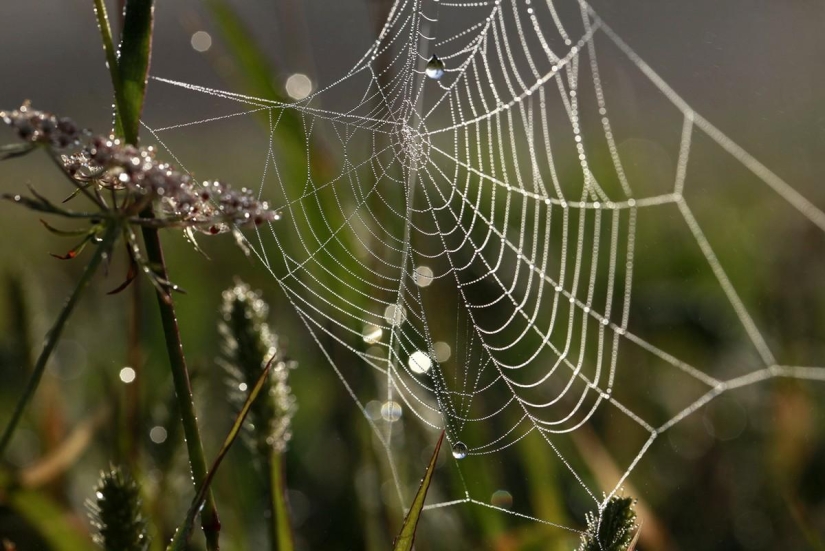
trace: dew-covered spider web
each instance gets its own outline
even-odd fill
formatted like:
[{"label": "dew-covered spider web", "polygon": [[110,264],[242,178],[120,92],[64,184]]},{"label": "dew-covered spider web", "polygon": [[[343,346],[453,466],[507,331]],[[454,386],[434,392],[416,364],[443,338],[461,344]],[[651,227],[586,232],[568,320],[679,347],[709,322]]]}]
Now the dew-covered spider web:
[{"label": "dew-covered spider web", "polygon": [[[713,169],[737,174],[744,193],[760,194],[818,235],[825,231],[825,213],[692,108],[585,2],[569,0],[396,1],[372,48],[339,80],[321,85],[304,100],[286,103],[154,76],[152,96],[175,87],[225,101],[226,111],[206,119],[145,126],[161,142],[198,124],[203,132],[236,117],[268,117],[270,140],[260,144],[260,194],[281,211],[282,219],[247,236],[249,248],[277,282],[386,451],[399,503],[407,505],[421,472],[401,473],[395,466],[401,448],[398,418],[445,432],[459,472],[474,461],[490,461],[529,440],[578,486],[596,510],[625,488],[635,468],[662,436],[723,394],[774,378],[825,381],[821,357],[793,366],[762,315],[754,315],[751,288],[742,289],[743,273],[731,276],[718,246],[732,243],[706,194]],[[671,295],[699,293],[724,314],[714,327],[737,345],[739,356],[726,362],[693,353],[659,333],[646,335],[648,310],[634,314],[634,297],[647,291],[644,278],[673,260],[678,239],[700,269],[686,276],[702,283],[666,291]],[[627,136],[639,135],[623,105],[610,103],[623,84],[617,74],[629,74],[658,126],[671,132],[657,137],[673,161],[670,170],[639,169],[632,150],[619,146]],[[618,417],[629,432],[630,449],[614,450],[618,468],[610,482],[596,481],[581,459],[570,459],[571,449],[584,454],[580,438],[606,417]],[[469,474],[460,488],[438,494],[428,509],[477,505],[576,532],[582,529],[516,506],[509,510],[477,492]],[[655,376],[675,398],[665,407],[643,407],[631,388]],[[303,142],[303,163],[282,156],[277,135],[287,124]]]}]

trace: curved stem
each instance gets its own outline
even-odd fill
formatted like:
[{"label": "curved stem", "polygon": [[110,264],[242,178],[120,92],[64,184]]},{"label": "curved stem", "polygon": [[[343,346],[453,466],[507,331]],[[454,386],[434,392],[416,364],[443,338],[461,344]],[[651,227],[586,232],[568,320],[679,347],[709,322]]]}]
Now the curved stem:
[{"label": "curved stem", "polygon": [[40,382],[49,359],[61,335],[62,331],[82,292],[88,285],[101,262],[106,256],[120,231],[118,224],[112,224],[107,229],[101,242],[95,250],[80,279],[59,314],[55,322],[47,334],[43,349],[40,354],[25,388],[16,406],[13,414],[0,439],[0,457],[1,457],[15,430],[24,410],[34,394]]},{"label": "curved stem", "polygon": [[[190,381],[172,298],[158,290],[157,297],[176,395],[183,425],[186,444],[195,487],[200,487],[206,479],[208,470],[196,416]],[[206,495],[201,519],[208,550],[214,551],[219,549],[220,522],[212,493],[210,489]],[[168,280],[167,270],[157,229],[144,226],[142,230],[147,259],[158,277],[163,281]],[[153,215],[150,207],[143,214],[144,218],[151,219]]]}]

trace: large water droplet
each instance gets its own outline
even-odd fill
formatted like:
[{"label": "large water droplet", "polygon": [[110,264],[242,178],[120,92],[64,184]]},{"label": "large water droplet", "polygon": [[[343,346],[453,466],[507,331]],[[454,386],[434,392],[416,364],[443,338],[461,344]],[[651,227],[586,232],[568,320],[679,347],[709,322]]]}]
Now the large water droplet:
[{"label": "large water droplet", "polygon": [[426,76],[434,80],[439,80],[443,77],[445,70],[445,66],[443,62],[434,54],[430,59],[427,64],[425,70]]},{"label": "large water droplet", "polygon": [[391,325],[396,326],[400,326],[406,321],[407,317],[406,309],[402,305],[391,304],[384,310],[384,319]]},{"label": "large water droplet", "polygon": [[452,447],[452,454],[455,459],[463,459],[468,455],[468,450],[467,445],[460,441],[457,441]]},{"label": "large water droplet", "polygon": [[368,344],[375,344],[381,341],[383,334],[382,328],[378,327],[374,325],[369,325],[364,328],[362,333],[362,337],[364,342]]},{"label": "large water droplet", "polygon": [[388,422],[394,422],[398,421],[401,417],[402,413],[402,409],[399,403],[392,401],[388,401],[381,405],[380,415],[383,419]]},{"label": "large water droplet", "polygon": [[419,374],[427,373],[432,366],[432,361],[429,355],[425,351],[417,350],[410,355],[408,362],[409,367],[414,373]]}]

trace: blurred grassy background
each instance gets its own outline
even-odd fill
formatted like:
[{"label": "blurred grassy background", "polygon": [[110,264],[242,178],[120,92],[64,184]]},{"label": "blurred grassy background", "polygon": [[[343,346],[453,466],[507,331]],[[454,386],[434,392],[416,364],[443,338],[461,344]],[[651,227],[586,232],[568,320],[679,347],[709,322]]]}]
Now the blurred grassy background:
[{"label": "blurred grassy background", "polygon": [[[64,527],[80,541],[63,536],[64,549],[88,549],[84,506],[100,469],[112,461],[137,464],[158,535],[167,538],[189,504],[190,488],[155,305],[146,299],[138,319],[143,338],[136,382],[126,387],[117,379],[121,367],[134,364],[127,350],[130,293],[109,297],[103,291],[116,287],[126,269],[116,261],[108,277],[89,293],[71,321],[44,383],[9,452],[13,467],[35,466],[79,427],[94,432],[78,461],[34,493],[0,493],[0,535],[17,541],[19,549],[44,549],[43,529]],[[825,524],[825,388],[817,384],[781,381],[736,391],[687,419],[658,441],[630,480],[649,508],[645,533],[658,531],[658,548],[717,550],[740,549],[821,549]],[[287,464],[296,533],[302,549],[387,549],[402,516],[389,482],[388,467],[367,426],[268,273],[227,238],[202,240],[208,261],[177,234],[163,235],[171,275],[188,293],[176,299],[184,343],[193,370],[208,455],[213,456],[232,420],[216,362],[219,293],[238,275],[263,292],[272,305],[272,323],[301,367],[290,375],[299,403]],[[696,1],[594,3],[598,10],[690,103],[819,206],[825,208],[823,137],[825,79],[818,70],[825,48],[822,10],[802,3]],[[785,364],[821,365],[825,356],[825,239],[816,229],[712,145],[697,136],[686,194],[738,291]],[[281,94],[286,76],[300,70],[322,84],[338,78],[372,41],[386,2],[317,2],[180,3],[159,5],[152,74],[269,97]],[[644,337],[677,356],[727,376],[746,371],[754,360],[695,244],[674,210],[651,211],[640,225],[633,308],[634,326]],[[0,41],[0,107],[12,107],[29,97],[37,107],[68,115],[98,131],[109,127],[110,88],[90,4],[78,1],[43,4],[13,3],[2,8],[5,19],[27,23],[8,26]],[[0,240],[0,271],[4,293],[0,308],[0,420],[5,420],[25,380],[25,366],[82,268],[82,262],[58,262],[45,253],[62,252],[71,245],[43,231],[32,214],[0,203],[0,216],[7,238]],[[473,493],[509,507],[497,489],[511,493],[513,510],[580,528],[591,505],[542,443],[529,438],[498,455],[461,464]],[[577,543],[575,534],[478,507],[461,506],[425,514],[417,549],[572,549]],[[627,83],[612,104],[623,107],[620,148],[633,181],[673,181],[672,135],[680,124],[652,94],[616,68],[615,81]],[[250,119],[221,126],[221,132],[192,132],[170,145],[181,159],[198,159],[197,174],[259,183],[266,132],[261,122]],[[235,447],[215,482],[226,549],[260,549],[265,543],[264,493],[245,449]],[[622,400],[651,418],[669,418],[694,398],[692,389],[646,356],[626,346],[621,360],[632,368],[622,383]],[[637,435],[622,417],[604,414],[569,444],[575,469],[596,480],[638,451]],[[210,116],[220,101],[164,90],[150,82],[146,119],[170,124]],[[23,191],[29,182],[51,197],[61,197],[65,187],[41,157],[33,156],[0,165],[0,191]],[[405,481],[415,486],[435,439],[403,416],[394,457]],[[252,66],[237,61],[238,42],[226,33],[235,21],[264,54]],[[431,499],[457,499],[463,491],[450,461],[445,460]],[[210,32],[214,45],[205,55],[192,49],[189,39],[197,29]],[[284,135],[278,147],[303,164],[303,144]],[[127,392],[138,395],[140,419],[130,421],[122,403]],[[168,438],[158,445],[149,436],[153,427],[163,427]],[[1,143],[12,141],[11,132],[0,128]],[[144,299],[152,290],[141,281]]]}]

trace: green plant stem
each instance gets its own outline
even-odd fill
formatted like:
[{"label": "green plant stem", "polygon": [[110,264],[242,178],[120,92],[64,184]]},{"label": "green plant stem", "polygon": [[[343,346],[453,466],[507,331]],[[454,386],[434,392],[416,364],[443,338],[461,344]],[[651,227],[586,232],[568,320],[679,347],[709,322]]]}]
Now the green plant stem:
[{"label": "green plant stem", "polygon": [[[197,421],[190,380],[182,345],[174,306],[170,296],[157,291],[157,298],[160,311],[166,346],[183,427],[195,488],[202,486],[207,476],[207,466]],[[210,551],[219,549],[220,522],[212,493],[210,489],[206,494],[204,508],[201,516],[202,528],[206,537],[207,547]],[[168,276],[158,231],[153,228],[143,227],[142,232],[146,250],[146,255],[156,274],[164,281],[168,280]],[[152,214],[150,209],[144,213],[144,217],[151,218]]]},{"label": "green plant stem", "polygon": [[55,322],[47,334],[43,349],[38,358],[25,388],[16,406],[12,416],[0,439],[0,456],[1,458],[15,430],[25,408],[33,396],[41,380],[49,359],[61,335],[63,329],[80,296],[91,280],[94,274],[114,242],[120,230],[117,224],[113,223],[107,229],[102,240],[97,246],[80,279],[61,310]]},{"label": "green plant stem", "polygon": [[269,486],[271,502],[271,541],[272,551],[293,551],[294,545],[291,521],[286,499],[285,467],[282,453],[274,449],[270,452],[269,461]]},{"label": "green plant stem", "polygon": [[[111,29],[103,0],[93,0],[115,95],[117,131],[130,144],[137,145],[140,115],[144,100],[151,53],[153,22],[153,0],[127,0],[118,59],[115,51]],[[194,484],[196,489],[203,485],[207,475],[207,467],[196,416],[189,377],[172,298],[158,289],[157,297],[176,395],[180,411]],[[142,232],[148,261],[162,281],[169,281],[161,244],[157,229],[143,226]],[[220,522],[211,490],[205,495],[205,504],[201,517],[208,550],[215,551],[219,549]],[[141,214],[141,218],[148,221],[154,218],[152,207],[148,206]]]},{"label": "green plant stem", "polygon": [[115,133],[122,136],[124,132],[121,120],[120,115],[126,108],[126,101],[124,97],[122,83],[119,71],[117,55],[108,18],[108,16],[104,0],[94,0],[94,9],[99,29],[101,33],[101,37],[106,58],[107,67],[109,71],[113,86],[115,105]]},{"label": "green plant stem", "polygon": [[198,512],[202,510],[205,500],[209,494],[209,489],[212,481],[226,455],[238,436],[254,402],[267,382],[273,363],[271,359],[250,391],[213,463],[202,484],[200,484],[187,512],[186,517],[176,531],[175,535],[167,548],[167,551],[184,551],[187,547],[195,518]]}]

